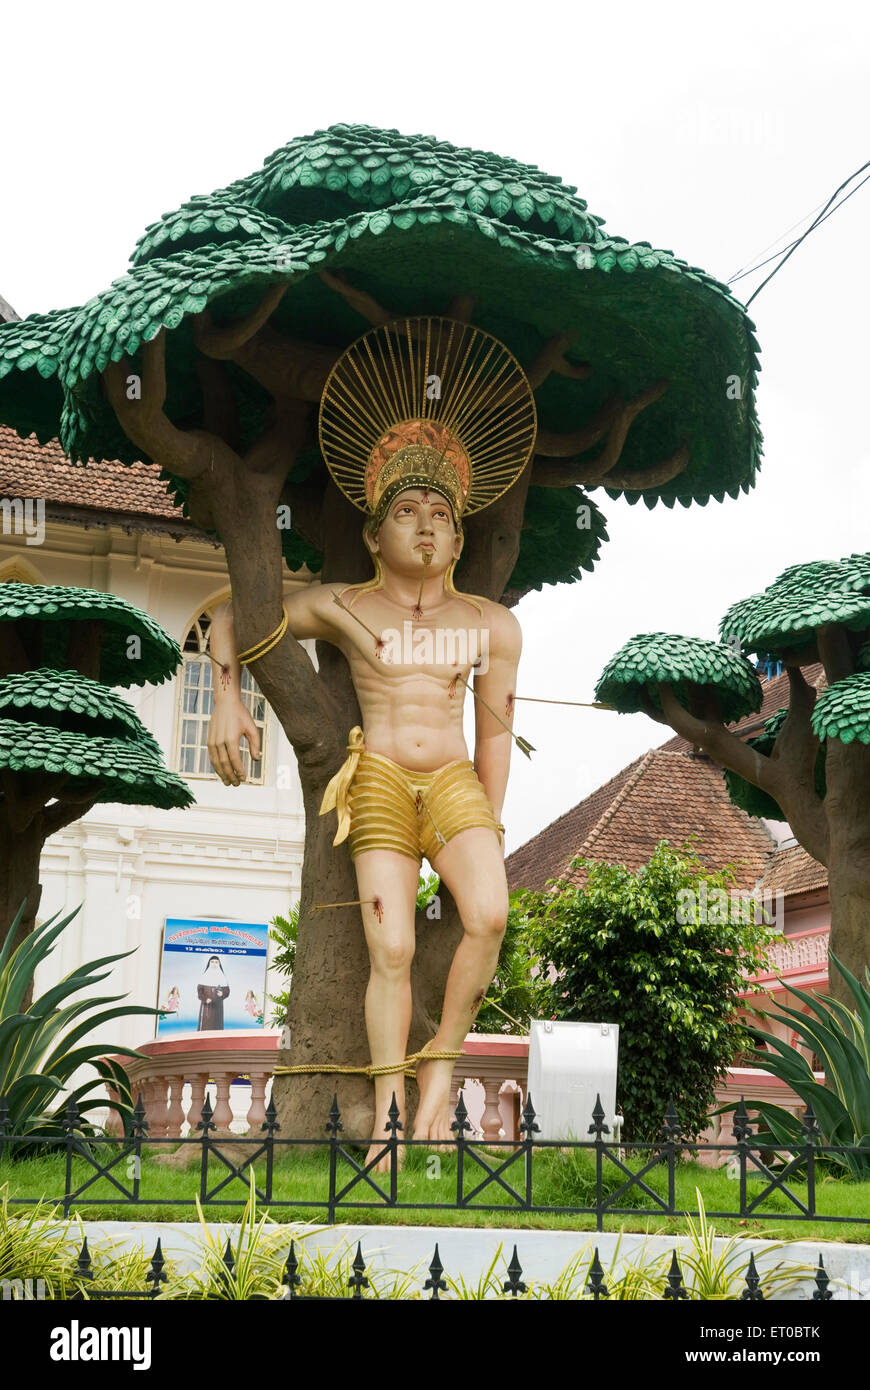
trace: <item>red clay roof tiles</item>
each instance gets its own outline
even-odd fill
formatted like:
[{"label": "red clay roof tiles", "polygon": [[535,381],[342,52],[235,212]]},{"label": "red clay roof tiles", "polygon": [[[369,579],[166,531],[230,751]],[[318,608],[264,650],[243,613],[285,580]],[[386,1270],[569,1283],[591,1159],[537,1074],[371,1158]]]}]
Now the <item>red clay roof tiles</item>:
[{"label": "red clay roof tiles", "polygon": [[[141,462],[128,466],[118,462],[73,464],[55,440],[41,445],[34,435],[22,440],[10,427],[0,425],[0,496],[44,498],[50,512],[60,508],[75,509],[134,520],[138,518],[153,518],[159,529],[181,529],[195,536],[199,533],[174,505],[160,477],[160,465]],[[171,528],[159,527],[160,520],[173,523]]]},{"label": "red clay roof tiles", "polygon": [[573,857],[620,863],[633,870],[647,862],[659,841],[665,839],[675,848],[695,834],[694,849],[713,870],[732,862],[737,868],[737,885],[750,890],[760,880],[776,844],[762,822],[747,815],[729,801],[721,772],[706,757],[654,748],[507,858],[509,887],[543,888],[548,879],[564,874],[574,882],[582,872],[567,869]]}]

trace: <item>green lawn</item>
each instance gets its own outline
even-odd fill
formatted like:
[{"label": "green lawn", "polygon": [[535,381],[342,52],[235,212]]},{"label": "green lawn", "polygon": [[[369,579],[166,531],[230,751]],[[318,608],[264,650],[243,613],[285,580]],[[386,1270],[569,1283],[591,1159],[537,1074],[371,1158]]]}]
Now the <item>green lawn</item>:
[{"label": "green lawn", "polygon": [[[335,1215],[338,1222],[550,1229],[595,1230],[593,1216],[529,1213],[512,1207],[507,1192],[493,1184],[463,1211],[385,1209],[365,1182],[356,1188],[350,1200],[375,1206],[342,1204]],[[107,1178],[98,1179],[72,1207],[84,1220],[197,1220],[193,1198],[199,1191],[199,1165],[185,1171],[170,1170],[146,1157],[142,1161],[139,1204],[117,1204],[111,1201],[116,1192]],[[328,1194],[327,1153],[302,1149],[276,1159],[273,1172],[273,1198],[294,1201],[294,1206],[271,1209],[275,1221],[307,1221],[325,1225],[325,1209],[305,1206],[304,1201],[325,1201]],[[870,1243],[870,1227],[848,1222],[830,1225],[818,1220],[783,1220],[781,1215],[795,1209],[782,1192],[769,1193],[756,1214],[740,1221],[713,1217],[717,1231],[782,1239],[820,1239]],[[552,1149],[536,1152],[533,1161],[533,1202],[552,1207],[594,1204],[595,1162],[593,1153]],[[398,1201],[432,1205],[453,1202],[456,1190],[456,1155],[410,1148],[398,1181]],[[677,1166],[675,1193],[676,1208],[697,1210],[695,1187],[699,1186],[708,1215],[737,1207],[740,1185],[725,1174],[686,1160]],[[0,1187],[7,1183],[10,1196],[55,1200],[63,1190],[64,1157],[52,1156],[0,1162]],[[827,1215],[841,1217],[870,1216],[870,1183],[856,1183],[818,1171],[816,1181],[816,1206]],[[683,1218],[632,1213],[605,1217],[604,1230],[683,1233],[688,1229]],[[248,1194],[247,1184],[234,1177],[218,1196],[233,1205],[205,1204],[205,1215],[211,1219],[234,1219],[240,1215]],[[660,1165],[645,1176],[648,1186],[667,1199],[667,1169]],[[653,1198],[635,1189],[618,1200],[620,1207],[652,1207]],[[464,1189],[467,1195],[485,1174],[466,1154]],[[624,1177],[605,1159],[604,1194],[616,1192]],[[85,1183],[92,1170],[84,1158],[73,1161],[73,1186]],[[480,1156],[494,1169],[509,1151],[479,1148]],[[211,1159],[210,1182],[217,1185],[229,1171],[217,1160]],[[504,1177],[522,1192],[523,1170],[519,1163]],[[749,1200],[765,1187],[762,1176],[748,1179]],[[792,1181],[788,1185],[799,1199],[806,1201],[806,1183]],[[264,1186],[265,1162],[255,1164],[258,1186]],[[339,1183],[348,1181],[353,1172],[348,1165],[339,1168]],[[127,1187],[126,1160],[122,1159],[116,1172]],[[643,1164],[634,1158],[627,1164],[636,1172]],[[106,1162],[107,1149],[100,1145],[100,1160]],[[389,1191],[389,1177],[381,1177],[380,1184]],[[88,1199],[109,1199],[105,1206]],[[482,1210],[489,1203],[498,1210]]]}]

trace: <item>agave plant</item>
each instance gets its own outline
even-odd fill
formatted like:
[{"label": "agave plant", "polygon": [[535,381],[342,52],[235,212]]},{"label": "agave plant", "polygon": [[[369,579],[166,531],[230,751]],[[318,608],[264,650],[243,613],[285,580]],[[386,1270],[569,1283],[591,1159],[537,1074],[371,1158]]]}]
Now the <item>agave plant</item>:
[{"label": "agave plant", "polygon": [[[123,1046],[81,1041],[93,1030],[117,1018],[146,1015],[154,1018],[157,1011],[146,1006],[117,1004],[125,995],[70,998],[106,978],[112,972],[105,968],[130,955],[129,951],[106,956],[79,966],[25,1008],[24,1002],[36,970],[52,953],[57,940],[75,916],[79,908],[60,919],[57,913],[36,929],[13,951],[12,945],[22,910],[17,915],[0,953],[0,1096],[7,1106],[6,1134],[29,1137],[27,1145],[5,1142],[4,1149],[18,1157],[38,1151],[36,1139],[63,1135],[63,1112],[73,1103],[81,1119],[78,1127],[83,1134],[94,1132],[86,1117],[89,1111],[107,1106],[105,1096],[98,1093],[105,1081],[117,1090],[119,1101],[110,1103],[126,1121],[131,1114],[130,1082],[121,1063],[106,1056],[107,1050],[134,1059],[142,1054]],[[83,1066],[91,1066],[97,1074],[70,1088],[71,1077]],[[62,1102],[50,1109],[63,1092]]]},{"label": "agave plant", "polygon": [[[865,967],[866,985],[862,983],[829,951],[829,959],[845,979],[858,1005],[854,1011],[835,999],[784,986],[809,1008],[809,1014],[780,1004],[780,1019],[790,1021],[803,1044],[822,1059],[827,1085],[819,1084],[808,1061],[797,1048],[754,1027],[749,1030],[758,1042],[776,1050],[752,1056],[750,1064],[768,1071],[787,1083],[815,1114],[824,1144],[864,1148],[864,1152],[833,1153],[820,1156],[845,1170],[855,1179],[870,1180],[870,988],[870,971]],[[771,1102],[753,1101],[753,1106],[761,1115],[768,1128],[757,1135],[757,1140],[780,1150],[799,1152],[808,1143],[800,1120],[784,1108]],[[719,1108],[718,1114],[737,1108],[734,1102]]]}]

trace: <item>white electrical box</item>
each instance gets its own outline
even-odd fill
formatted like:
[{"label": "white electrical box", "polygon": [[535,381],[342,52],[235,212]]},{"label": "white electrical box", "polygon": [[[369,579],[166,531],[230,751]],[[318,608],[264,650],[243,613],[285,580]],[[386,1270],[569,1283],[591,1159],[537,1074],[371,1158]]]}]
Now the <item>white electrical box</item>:
[{"label": "white electrical box", "polygon": [[528,1089],[539,1130],[534,1139],[555,1141],[562,1140],[593,1141],[595,1136],[589,1134],[596,1097],[600,1095],[606,1125],[610,1132],[602,1137],[612,1142],[614,1138],[619,1025],[605,1023],[538,1021],[531,1021],[528,1066]]}]

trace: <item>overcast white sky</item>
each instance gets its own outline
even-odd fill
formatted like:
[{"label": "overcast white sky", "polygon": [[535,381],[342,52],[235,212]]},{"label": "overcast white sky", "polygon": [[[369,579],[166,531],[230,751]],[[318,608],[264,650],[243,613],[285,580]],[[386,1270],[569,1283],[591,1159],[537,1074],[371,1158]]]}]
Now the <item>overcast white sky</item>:
[{"label": "overcast white sky", "polygon": [[[662,247],[726,280],[826,201],[836,186],[870,157],[866,94],[870,21],[855,3],[634,4],[595,7],[545,0],[533,5],[368,3],[292,6],[253,0],[243,4],[100,4],[6,8],[1,22],[3,134],[0,138],[0,292],[21,315],[85,301],[121,273],[143,227],[183,201],[250,172],[287,139],[341,121],[396,127],[532,162],[572,183],[614,234]],[[760,482],[749,498],[685,510],[632,508],[595,493],[612,535],[596,571],[580,583],[526,596],[517,609],[525,637],[518,693],[588,701],[604,662],[633,633],[660,629],[712,637],[728,604],[767,585],[788,564],[870,550],[870,451],[866,429],[870,184],[809,238],[752,306],[763,354],[758,406],[766,447]],[[530,763],[517,755],[504,815],[511,850],[667,734],[645,718],[533,705],[521,706],[516,728],[539,749]],[[762,275],[741,282],[736,292],[747,298]]]}]

